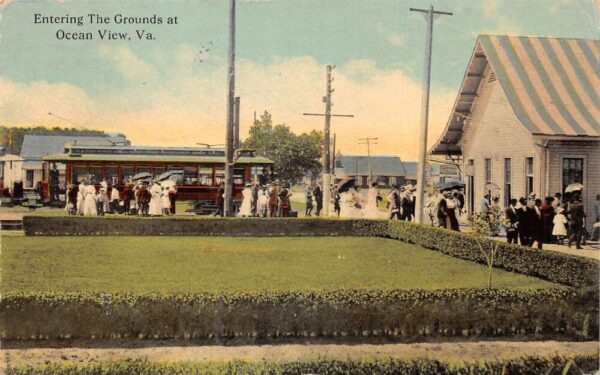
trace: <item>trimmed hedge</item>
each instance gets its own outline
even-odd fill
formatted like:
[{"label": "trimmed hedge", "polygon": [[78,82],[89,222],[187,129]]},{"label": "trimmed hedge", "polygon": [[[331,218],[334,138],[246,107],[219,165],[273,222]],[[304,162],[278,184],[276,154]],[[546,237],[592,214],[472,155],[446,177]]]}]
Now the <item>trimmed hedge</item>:
[{"label": "trimmed hedge", "polygon": [[[595,259],[571,255],[553,251],[540,250],[513,244],[501,243],[494,262],[494,267],[543,279],[553,282],[577,288],[590,287],[598,288],[598,280],[600,269],[600,262]],[[404,221],[383,220],[379,221],[358,220],[354,222],[354,235],[384,237],[415,244],[431,250],[435,250],[454,257],[483,264],[486,264],[486,260],[477,247],[477,243],[474,237],[468,234],[425,225],[420,225]],[[486,239],[483,246],[488,246],[497,240]]]},{"label": "trimmed hedge", "polygon": [[298,236],[353,236],[353,220],[279,218],[275,219],[261,218],[229,218],[186,216],[170,217],[106,216],[41,216],[33,215],[23,217],[23,225],[26,236],[73,236],[77,235],[94,236],[251,236],[255,237]]},{"label": "trimmed hedge", "polygon": [[91,338],[192,339],[212,342],[227,338],[245,342],[254,342],[259,339],[275,339],[317,337],[384,337],[394,340],[416,340],[428,337],[501,337],[505,336],[558,337],[573,339],[598,338],[597,292],[583,293],[562,289],[537,290],[483,289],[456,289],[435,291],[405,290],[381,291],[349,290],[314,292],[261,292],[206,294],[148,295],[43,294],[36,295],[6,294],[0,302],[2,340],[13,340]]},{"label": "trimmed hedge", "polygon": [[567,357],[558,356],[550,357],[541,357],[531,356],[501,361],[473,362],[444,362],[432,359],[426,359],[342,360],[321,359],[304,361],[274,362],[247,362],[243,361],[219,362],[152,362],[145,359],[131,359],[82,365],[71,363],[36,366],[8,367],[6,375],[102,375],[106,374],[117,375],[143,374],[148,375],[182,374],[231,375],[268,374],[278,375],[313,374],[362,374],[366,375],[377,374],[383,375],[402,374],[410,375],[423,374],[461,375],[533,374],[562,375],[588,373],[598,369],[598,354]]}]

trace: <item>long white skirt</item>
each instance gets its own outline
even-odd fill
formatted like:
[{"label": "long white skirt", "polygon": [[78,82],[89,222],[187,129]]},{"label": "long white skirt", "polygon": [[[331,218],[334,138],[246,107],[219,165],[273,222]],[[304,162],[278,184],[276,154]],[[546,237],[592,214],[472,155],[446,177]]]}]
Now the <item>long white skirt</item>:
[{"label": "long white skirt", "polygon": [[87,195],[86,193],[83,203],[83,215],[90,216],[97,215],[97,211],[96,200],[93,194],[88,193]]},{"label": "long white skirt", "polygon": [[246,196],[243,200],[238,213],[237,216],[245,216],[249,217],[252,213],[251,208],[251,198],[247,197]]},{"label": "long white skirt", "polygon": [[152,197],[149,204],[149,214],[152,215],[161,215],[163,214],[162,209],[162,204],[160,196],[155,196],[157,197]]}]

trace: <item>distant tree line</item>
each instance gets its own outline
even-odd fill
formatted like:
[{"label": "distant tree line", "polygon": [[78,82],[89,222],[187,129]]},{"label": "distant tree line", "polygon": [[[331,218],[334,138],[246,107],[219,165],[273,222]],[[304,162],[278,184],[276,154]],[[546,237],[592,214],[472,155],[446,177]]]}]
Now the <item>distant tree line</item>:
[{"label": "distant tree line", "polygon": [[322,167],[321,159],[323,150],[323,133],[314,130],[309,133],[296,134],[292,132],[288,126],[284,124],[273,125],[272,115],[266,111],[251,126],[248,137],[243,143],[243,147],[256,150],[259,155],[269,158],[275,162],[275,171],[277,178],[294,183],[306,176],[310,176],[314,180],[319,175]]},{"label": "distant tree line", "polygon": [[40,126],[32,127],[16,127],[0,126],[0,145],[5,147],[6,153],[19,155],[25,134],[46,135],[81,136],[107,136],[108,134],[99,130],[92,130],[72,128],[64,128],[58,127],[48,128]]}]

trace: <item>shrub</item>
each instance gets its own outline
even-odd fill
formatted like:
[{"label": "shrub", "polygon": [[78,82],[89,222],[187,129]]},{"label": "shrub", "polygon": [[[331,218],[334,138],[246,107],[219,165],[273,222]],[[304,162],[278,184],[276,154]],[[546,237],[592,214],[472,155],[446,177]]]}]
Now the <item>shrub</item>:
[{"label": "shrub", "polygon": [[557,336],[575,339],[598,338],[598,320],[597,293],[584,294],[564,289],[537,290],[533,291],[502,289],[455,289],[434,291],[408,290],[376,291],[352,290],[313,292],[253,292],[210,294],[206,293],[166,295],[26,294],[6,294],[0,303],[2,340],[93,338],[192,339],[211,341],[230,339],[247,342],[263,339],[318,337],[384,337],[396,340],[414,340],[430,337],[488,337],[521,336],[538,337]]},{"label": "shrub", "polygon": [[[501,242],[494,258],[494,267],[543,279],[553,282],[577,288],[588,287],[598,288],[599,262],[594,259],[570,255],[558,252],[535,249]],[[430,250],[435,250],[454,257],[487,265],[487,258],[479,251],[477,240],[484,246],[491,247],[497,243],[492,239],[479,239],[469,234],[403,221],[381,221],[357,220],[353,222],[355,235],[385,237],[419,245]]]},{"label": "shrub", "polygon": [[438,374],[453,375],[474,374],[485,375],[508,374],[531,374],[564,375],[593,371],[598,369],[599,355],[582,355],[571,357],[556,356],[552,357],[539,357],[531,356],[501,361],[462,362],[452,363],[429,359],[392,359],[344,360],[322,359],[298,361],[249,362],[245,361],[179,362],[154,362],[143,359],[132,359],[103,362],[83,365],[71,363],[36,366],[8,367],[7,375],[95,375],[105,374],[118,375],[141,374],[150,375],[157,374],[207,374],[237,375],[260,374],[284,375],[305,374],[378,374],[382,375],[393,374]]}]

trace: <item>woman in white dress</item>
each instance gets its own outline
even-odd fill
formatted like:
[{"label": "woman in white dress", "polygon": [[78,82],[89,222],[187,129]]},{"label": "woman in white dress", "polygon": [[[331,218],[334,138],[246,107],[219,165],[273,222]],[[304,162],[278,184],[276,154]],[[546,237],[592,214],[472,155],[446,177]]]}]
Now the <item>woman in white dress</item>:
[{"label": "woman in white dress", "polygon": [[83,216],[92,216],[97,215],[96,190],[94,184],[86,184],[84,189],[83,206]]},{"label": "woman in white dress", "polygon": [[267,208],[268,204],[268,197],[265,190],[260,188],[259,192],[257,206],[257,214],[261,217],[266,217]]},{"label": "woman in white dress", "polygon": [[237,215],[239,217],[248,217],[252,216],[252,190],[251,188],[252,184],[247,184],[245,188],[243,189],[242,194],[243,198],[242,203],[240,207],[240,209]]},{"label": "woman in white dress", "polygon": [[84,198],[86,186],[85,181],[81,181],[79,185],[78,186],[77,198],[76,203],[76,215],[83,215],[83,208]]},{"label": "woman in white dress", "polygon": [[104,179],[100,184],[99,194],[101,195],[102,208],[104,213],[108,212],[109,210],[109,206],[108,187],[108,183]]},{"label": "woman in white dress", "polygon": [[379,211],[378,206],[378,199],[379,195],[376,187],[378,183],[373,183],[369,189],[367,195],[366,203],[364,209],[363,216],[366,218],[379,218],[383,217],[382,212]]},{"label": "woman in white dress", "polygon": [[162,215],[162,202],[161,197],[162,189],[159,183],[155,181],[150,189],[151,197],[149,205],[149,215],[155,215],[159,216]]},{"label": "woman in white dress", "polygon": [[170,207],[171,203],[169,197],[169,192],[171,185],[168,180],[166,183],[162,183],[161,186],[162,189],[161,194],[161,203],[162,211],[164,215],[170,215]]}]

